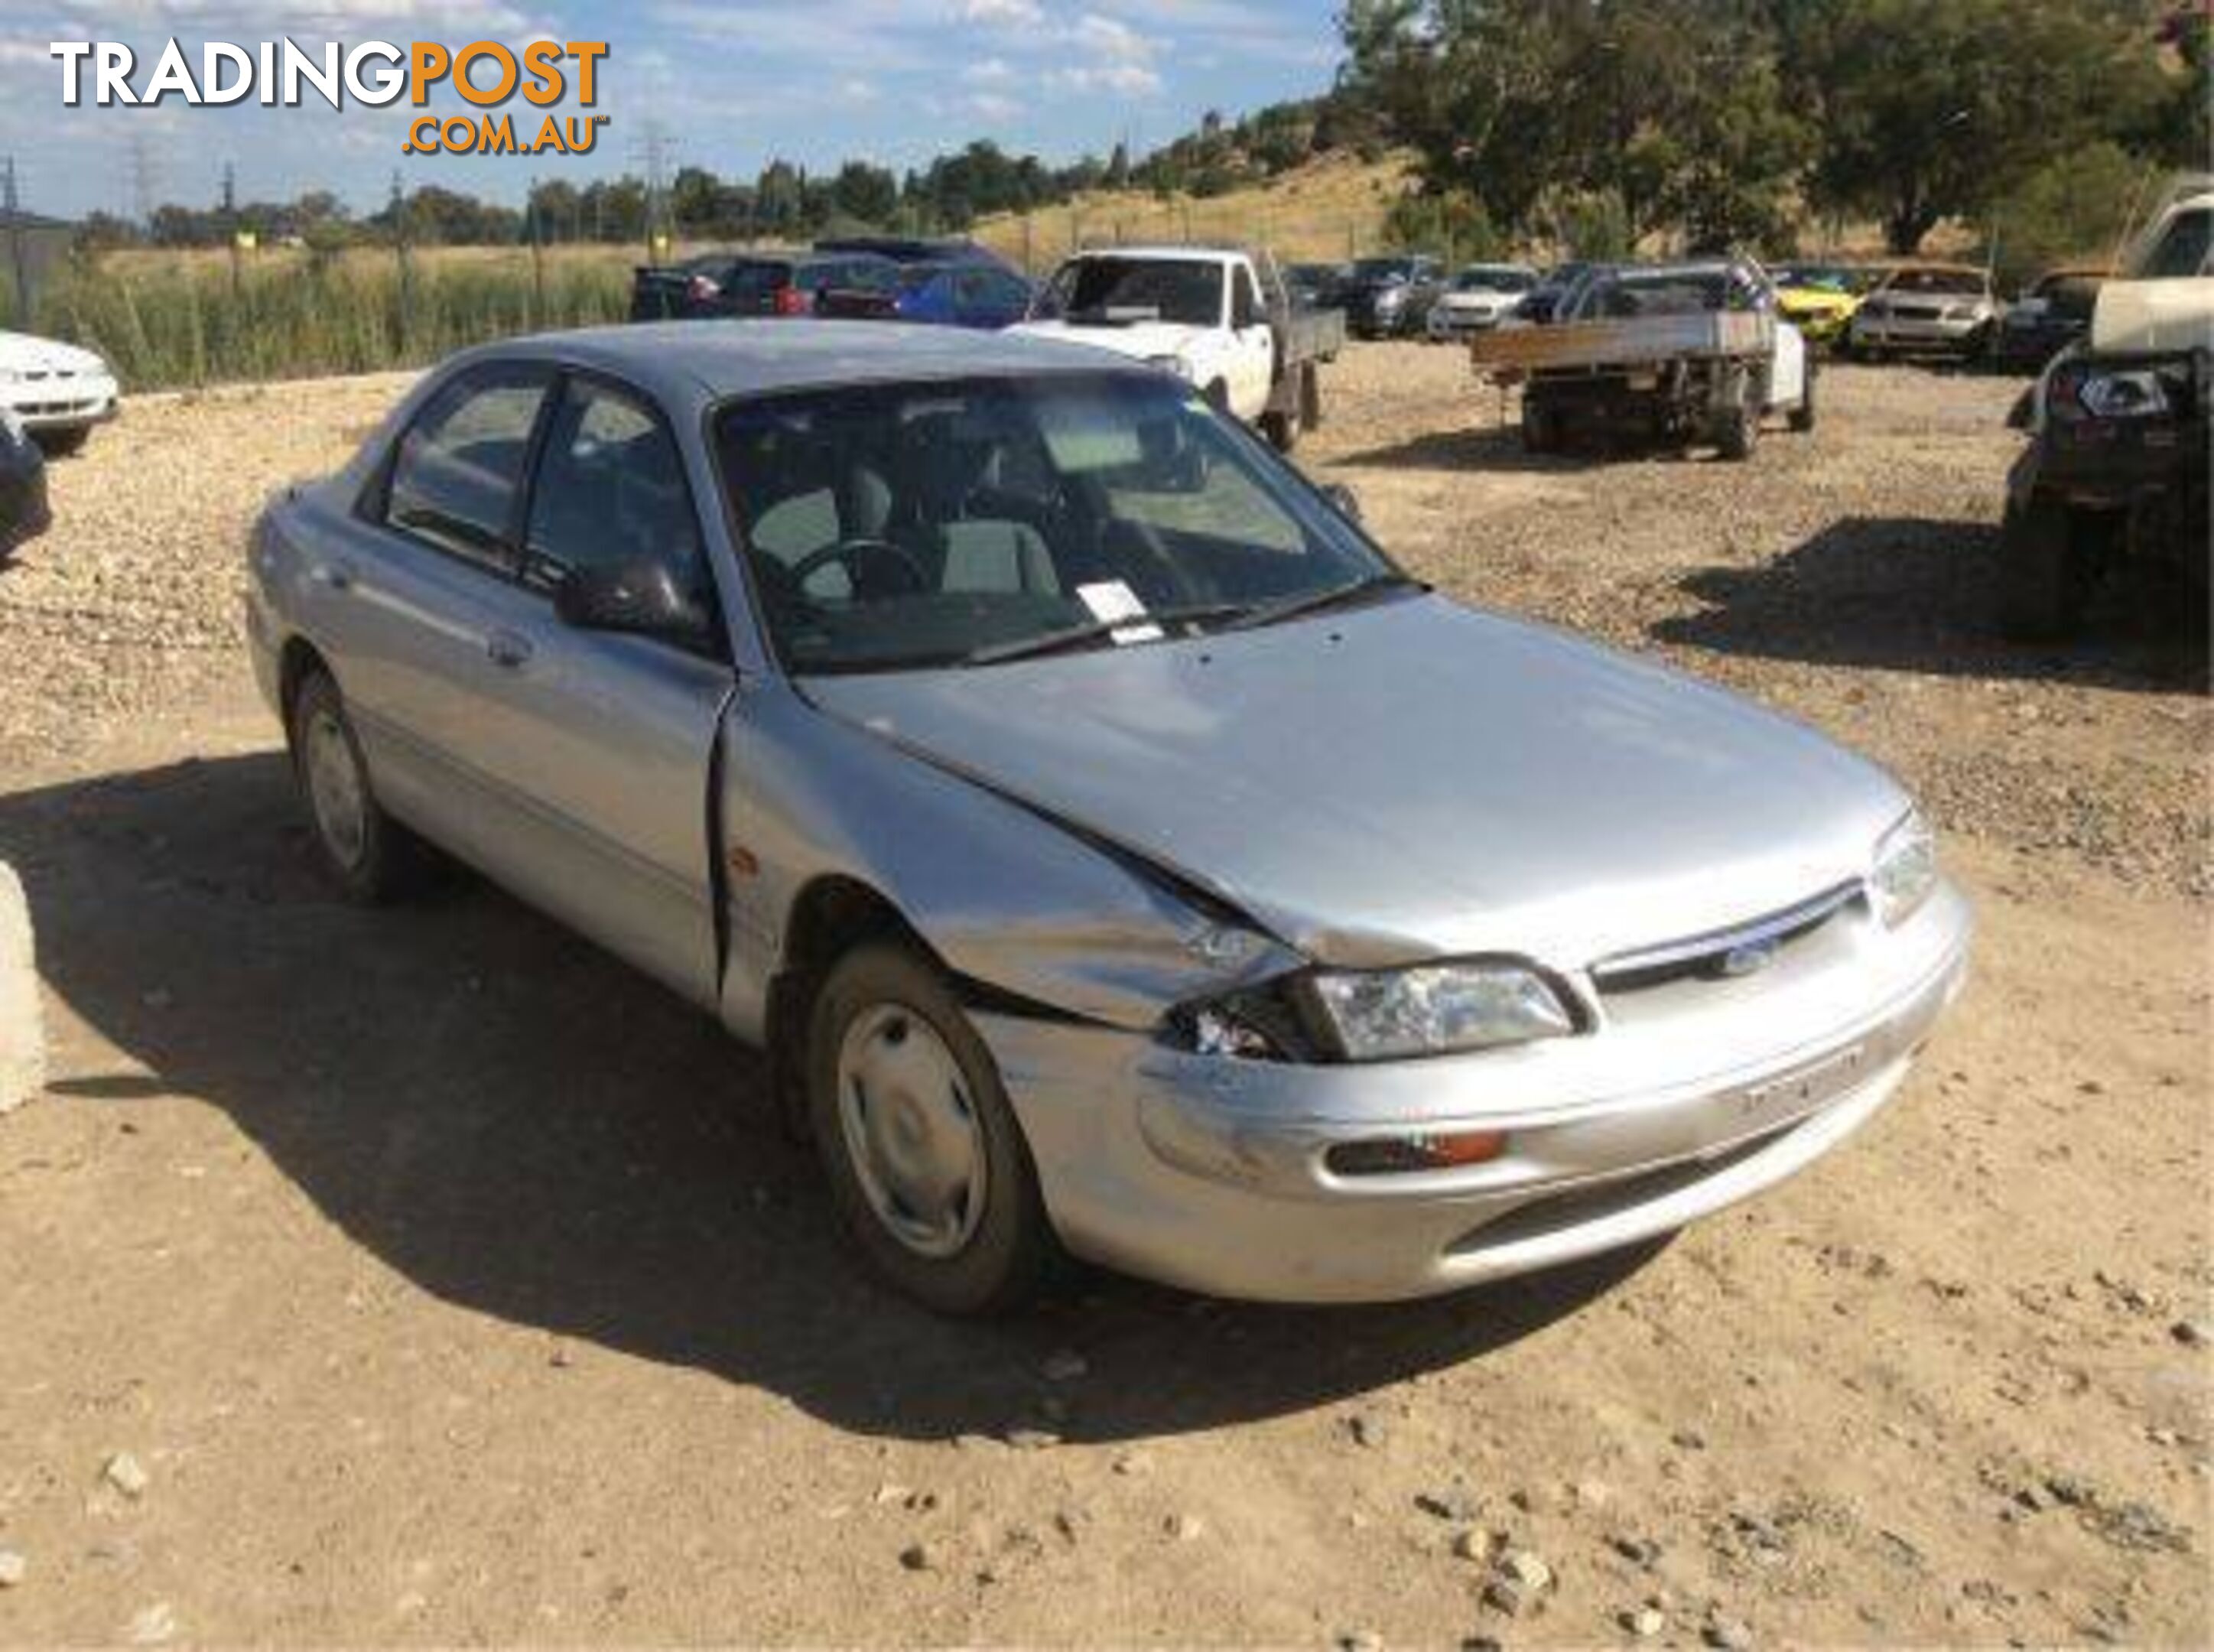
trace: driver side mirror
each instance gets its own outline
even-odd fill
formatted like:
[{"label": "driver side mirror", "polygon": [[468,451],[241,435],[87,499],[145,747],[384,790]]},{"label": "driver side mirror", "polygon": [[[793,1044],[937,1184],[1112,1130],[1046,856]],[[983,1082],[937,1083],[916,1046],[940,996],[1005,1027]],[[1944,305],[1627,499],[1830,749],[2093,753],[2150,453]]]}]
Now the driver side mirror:
[{"label": "driver side mirror", "polygon": [[711,618],[701,604],[681,588],[673,572],[657,559],[637,558],[615,563],[587,566],[569,572],[554,598],[556,616],[576,629],[645,635],[695,648],[708,645],[714,633]]},{"label": "driver side mirror", "polygon": [[1355,523],[1362,522],[1362,511],[1357,494],[1349,486],[1341,483],[1331,483],[1322,487],[1321,492],[1324,498],[1341,516]]}]

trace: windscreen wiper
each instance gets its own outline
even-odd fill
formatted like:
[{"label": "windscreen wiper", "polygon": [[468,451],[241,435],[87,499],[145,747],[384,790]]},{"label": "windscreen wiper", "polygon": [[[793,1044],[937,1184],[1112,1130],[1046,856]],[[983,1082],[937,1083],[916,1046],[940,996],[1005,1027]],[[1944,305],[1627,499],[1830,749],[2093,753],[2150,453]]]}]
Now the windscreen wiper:
[{"label": "windscreen wiper", "polygon": [[1132,614],[1111,619],[1098,620],[977,649],[966,655],[961,662],[965,666],[982,666],[1049,654],[1079,647],[1119,632],[1226,619],[1235,620],[1250,613],[1248,604],[1227,602],[1212,602]]},{"label": "windscreen wiper", "polygon": [[1356,603],[1391,590],[1429,590],[1431,586],[1402,573],[1392,572],[1367,575],[1349,583],[1315,591],[1300,593],[1249,609],[1223,627],[1232,631],[1254,628]]}]

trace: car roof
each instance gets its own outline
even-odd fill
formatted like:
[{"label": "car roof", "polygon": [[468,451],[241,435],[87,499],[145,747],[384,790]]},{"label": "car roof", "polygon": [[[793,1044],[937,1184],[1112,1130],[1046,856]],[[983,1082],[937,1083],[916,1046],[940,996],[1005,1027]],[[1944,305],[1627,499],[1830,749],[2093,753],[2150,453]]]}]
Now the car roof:
[{"label": "car roof", "polygon": [[1157,371],[1097,347],[1012,334],[875,321],[763,319],[664,321],[602,327],[526,336],[478,347],[451,358],[450,365],[519,359],[546,362],[606,373],[652,394],[670,410],[703,407],[726,398],[856,383],[1077,371]]},{"label": "car roof", "polygon": [[1112,246],[1079,248],[1070,258],[1109,257],[1141,260],[1196,260],[1221,261],[1250,255],[1244,248],[1226,245],[1186,245],[1160,244],[1143,246]]}]

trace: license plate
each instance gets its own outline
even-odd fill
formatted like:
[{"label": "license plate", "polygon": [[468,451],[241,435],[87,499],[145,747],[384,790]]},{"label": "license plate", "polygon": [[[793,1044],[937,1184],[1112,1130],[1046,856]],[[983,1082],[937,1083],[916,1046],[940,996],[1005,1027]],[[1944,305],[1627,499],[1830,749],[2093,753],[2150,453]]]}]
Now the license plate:
[{"label": "license plate", "polygon": [[1736,1111],[1741,1122],[1761,1123],[1788,1118],[1813,1110],[1850,1089],[1857,1080],[1865,1062],[1865,1047],[1855,1044],[1833,1052],[1804,1066],[1745,1088],[1737,1098]]}]

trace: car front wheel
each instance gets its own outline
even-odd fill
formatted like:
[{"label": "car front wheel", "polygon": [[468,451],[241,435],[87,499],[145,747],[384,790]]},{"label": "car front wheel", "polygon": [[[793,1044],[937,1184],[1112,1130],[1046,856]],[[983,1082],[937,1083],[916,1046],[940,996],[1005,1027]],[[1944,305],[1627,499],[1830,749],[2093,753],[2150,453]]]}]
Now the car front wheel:
[{"label": "car front wheel", "polygon": [[807,1073],[810,1127],[845,1227],[875,1271],[908,1295],[939,1312],[974,1315],[1004,1312],[1023,1306],[1042,1288],[1060,1257],[1031,1158],[991,1057],[944,975],[909,947],[889,941],[859,945],[834,965],[818,993],[810,1021]]},{"label": "car front wheel", "polygon": [[308,676],[294,694],[288,731],[297,781],[305,804],[319,860],[346,898],[363,906],[386,903],[412,890],[420,881],[429,857],[420,841],[385,812],[376,802],[358,743],[337,683],[320,669]]}]

